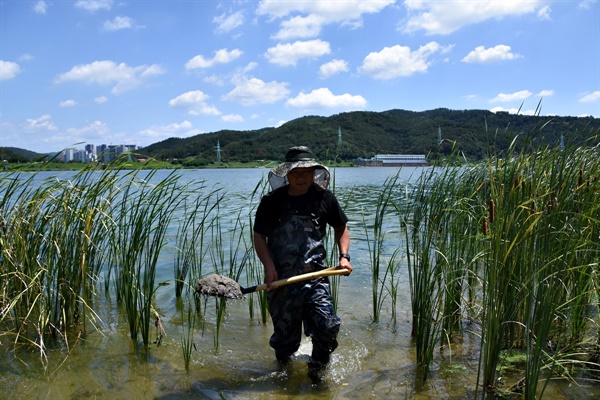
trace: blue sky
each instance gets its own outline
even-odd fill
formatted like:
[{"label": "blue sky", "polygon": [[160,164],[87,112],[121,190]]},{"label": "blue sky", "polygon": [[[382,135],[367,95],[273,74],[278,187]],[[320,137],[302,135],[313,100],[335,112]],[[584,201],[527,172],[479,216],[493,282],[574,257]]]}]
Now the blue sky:
[{"label": "blue sky", "polygon": [[546,0],[448,0],[242,1],[58,0],[30,1],[0,0],[0,146],[24,148],[38,152],[58,151],[79,143],[148,145],[172,137],[187,137],[223,129],[246,130],[273,127],[305,115],[328,116],[348,111],[427,110],[442,107],[453,109],[486,109],[533,114],[541,101],[540,115],[589,116],[600,118],[600,5],[597,0],[550,1]]}]

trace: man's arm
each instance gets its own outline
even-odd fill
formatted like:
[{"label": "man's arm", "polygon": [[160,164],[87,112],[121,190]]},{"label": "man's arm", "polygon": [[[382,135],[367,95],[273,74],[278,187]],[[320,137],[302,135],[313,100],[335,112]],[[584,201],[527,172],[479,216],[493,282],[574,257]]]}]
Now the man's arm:
[{"label": "man's arm", "polygon": [[264,268],[264,281],[267,285],[267,290],[271,290],[271,283],[277,280],[278,278],[275,266],[272,260],[267,244],[266,237],[265,235],[254,232],[254,245],[256,253]]},{"label": "man's arm", "polygon": [[[349,253],[350,243],[350,236],[349,231],[346,224],[343,225],[334,229],[335,240],[338,246],[339,254],[345,254]],[[339,262],[339,266],[348,270],[348,276],[352,271],[352,267],[350,261],[345,258],[341,258]]]}]

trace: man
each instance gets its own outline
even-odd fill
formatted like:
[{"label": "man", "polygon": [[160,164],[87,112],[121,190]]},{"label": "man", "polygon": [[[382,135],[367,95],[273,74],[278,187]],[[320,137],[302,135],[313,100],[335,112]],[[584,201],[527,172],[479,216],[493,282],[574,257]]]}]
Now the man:
[{"label": "man", "polygon": [[278,361],[285,363],[299,349],[303,324],[305,334],[311,338],[313,346],[309,368],[309,374],[313,380],[319,379],[321,373],[330,360],[330,354],[338,347],[337,337],[341,320],[334,312],[328,278],[320,278],[275,288],[269,287],[273,281],[324,269],[326,257],[324,241],[327,225],[332,226],[340,256],[338,268],[346,268],[348,276],[352,271],[349,252],[350,238],[346,224],[348,220],[334,195],[328,188],[330,177],[328,169],[315,161],[314,155],[307,146],[292,147],[287,153],[285,161],[270,171],[269,180],[272,190],[262,198],[256,213],[254,229],[254,242],[257,255],[264,267],[264,280],[268,287],[267,298],[274,329],[270,342]]}]

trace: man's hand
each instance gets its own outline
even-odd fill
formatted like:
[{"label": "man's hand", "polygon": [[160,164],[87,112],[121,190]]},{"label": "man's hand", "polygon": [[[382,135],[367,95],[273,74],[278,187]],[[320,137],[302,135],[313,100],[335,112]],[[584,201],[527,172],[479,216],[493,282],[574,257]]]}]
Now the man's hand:
[{"label": "man's hand", "polygon": [[348,270],[348,273],[343,275],[347,276],[350,275],[353,269],[351,263],[345,258],[341,258],[339,262],[339,269],[344,269]]},{"label": "man's hand", "polygon": [[264,281],[267,285],[267,291],[271,291],[276,289],[277,288],[271,286],[271,284],[277,280],[278,280],[278,275],[275,268],[273,267],[271,268],[265,267]]}]

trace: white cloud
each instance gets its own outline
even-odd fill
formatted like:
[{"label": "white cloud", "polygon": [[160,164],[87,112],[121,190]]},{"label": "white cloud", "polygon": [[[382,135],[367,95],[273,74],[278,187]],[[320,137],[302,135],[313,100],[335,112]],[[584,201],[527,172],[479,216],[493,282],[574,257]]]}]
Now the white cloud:
[{"label": "white cloud", "polygon": [[537,96],[542,97],[549,97],[554,95],[555,94],[554,90],[541,90],[537,95]]},{"label": "white cloud", "polygon": [[578,101],[582,103],[594,102],[600,100],[600,91],[594,91],[581,97]]},{"label": "white cloud", "polygon": [[181,123],[173,123],[161,126],[153,126],[139,132],[140,136],[148,138],[154,141],[158,140],[162,140],[173,137],[191,137],[203,133],[202,131],[195,129],[190,121],[185,120]]},{"label": "white cloud", "polygon": [[301,93],[294,98],[289,99],[286,103],[286,107],[301,109],[313,109],[332,108],[348,110],[364,109],[368,103],[362,96],[358,95],[342,94],[344,95],[335,95],[327,88],[318,88],[307,94]]},{"label": "white cloud", "polygon": [[200,68],[208,68],[218,64],[225,64],[231,62],[240,57],[244,53],[238,49],[234,49],[229,51],[225,48],[219,50],[215,52],[213,58],[209,59],[204,58],[201,54],[194,57],[185,64],[185,68],[188,70]]},{"label": "white cloud", "polygon": [[491,99],[490,102],[504,102],[521,101],[533,95],[532,94],[531,92],[527,90],[523,90],[517,92],[506,94],[507,93],[502,93],[498,94],[495,98]]},{"label": "white cloud", "polygon": [[534,110],[525,110],[518,108],[511,108],[495,107],[489,110],[494,113],[499,112],[507,112],[511,114],[527,115],[531,116],[536,115],[536,111]]},{"label": "white cloud", "polygon": [[106,103],[108,100],[108,98],[104,96],[99,96],[94,99],[95,103],[100,104]]},{"label": "white cloud", "polygon": [[256,78],[238,77],[234,79],[235,88],[223,96],[223,100],[235,101],[245,106],[261,104],[271,104],[283,99],[289,94],[289,90],[287,89],[288,83],[285,83],[273,81],[268,83]]},{"label": "white cloud", "polygon": [[274,39],[281,40],[287,40],[295,38],[305,38],[319,36],[323,23],[323,19],[315,15],[310,15],[306,17],[297,16],[285,21],[281,23],[281,30],[271,37]]},{"label": "white cloud", "polygon": [[75,7],[78,8],[83,9],[87,11],[94,12],[102,9],[106,10],[110,10],[112,6],[113,0],[77,0],[75,3]]},{"label": "white cloud", "polygon": [[257,14],[266,16],[271,21],[282,18],[288,18],[281,22],[281,30],[275,34],[274,38],[282,40],[319,36],[322,26],[334,23],[342,23],[348,26],[355,27],[362,26],[361,15],[377,13],[389,5],[394,4],[396,0],[356,0],[334,1],[325,0],[305,1],[262,0],[257,9]]},{"label": "white cloud", "polygon": [[114,84],[111,93],[118,94],[124,91],[132,89],[138,86],[147,78],[156,75],[163,74],[165,71],[158,65],[130,67],[124,63],[118,64],[106,60],[104,61],[95,61],[89,64],[75,66],[68,72],[58,75],[54,81],[58,84],[71,81],[82,81],[88,84],[110,85]]},{"label": "white cloud", "polygon": [[207,100],[211,97],[199,90],[195,91],[191,91],[184,93],[169,101],[170,107],[185,109],[188,114],[196,116],[199,115],[218,116],[222,113],[214,106],[208,104]]},{"label": "white cloud", "polygon": [[54,131],[58,130],[58,129],[51,120],[51,115],[43,115],[39,118],[35,119],[27,119],[24,127],[25,131],[29,132],[48,131]]},{"label": "white cloud", "polygon": [[18,64],[13,62],[0,60],[0,81],[4,80],[13,79],[21,72],[21,68]]},{"label": "white cloud", "polygon": [[228,115],[223,115],[221,118],[222,121],[229,123],[237,123],[244,122],[244,118],[240,115],[234,114],[226,114]]},{"label": "white cloud", "polygon": [[596,0],[584,0],[579,3],[579,8],[582,9],[586,10],[591,9],[592,5],[596,3],[598,1]]},{"label": "white cloud", "polygon": [[112,20],[104,22],[104,29],[108,31],[115,31],[125,29],[130,29],[136,27],[136,23],[132,18],[125,16],[117,16]]},{"label": "white cloud", "polygon": [[552,10],[549,6],[545,6],[540,9],[539,9],[537,14],[540,19],[543,20],[551,20],[551,16],[550,15]]},{"label": "white cloud", "polygon": [[33,9],[34,12],[40,14],[46,14],[47,9],[47,5],[45,1],[43,0],[39,0],[41,1],[38,1],[34,4]]},{"label": "white cloud", "polygon": [[428,34],[439,34],[446,35],[458,30],[465,26],[480,23],[490,19],[522,15],[535,12],[543,6],[544,0],[505,0],[501,1],[495,0],[461,1],[417,0],[405,0],[404,4],[410,17],[400,29],[410,33],[423,30]]},{"label": "white cloud", "polygon": [[284,66],[292,66],[296,65],[299,59],[306,58],[311,58],[315,59],[326,54],[330,54],[330,46],[328,42],[317,39],[318,40],[304,41],[297,41],[293,43],[279,44],[274,47],[269,48],[265,54],[265,57],[272,63]]},{"label": "white cloud", "polygon": [[438,52],[444,52],[449,48],[442,46],[435,42],[429,42],[425,46],[421,46],[418,50],[412,51],[409,47],[397,45],[390,47],[386,47],[379,52],[373,52],[367,55],[363,61],[362,65],[359,69],[360,72],[377,79],[390,79],[410,76],[416,73],[423,73],[427,71],[432,62],[429,57]]},{"label": "white cloud", "polygon": [[327,63],[321,65],[319,69],[319,76],[323,79],[325,79],[342,72],[348,72],[349,70],[348,63],[344,60],[335,59]]},{"label": "white cloud", "polygon": [[238,11],[229,15],[223,14],[219,16],[214,18],[213,21],[218,27],[214,30],[218,33],[225,33],[230,31],[244,24],[244,15],[242,11]]},{"label": "white cloud", "polygon": [[69,99],[70,100],[61,101],[59,104],[60,107],[73,107],[77,105],[77,103],[75,100]]},{"label": "white cloud", "polygon": [[511,53],[511,47],[507,45],[498,45],[487,49],[483,46],[478,46],[465,57],[462,60],[462,62],[469,63],[488,63],[507,60],[512,60],[522,58],[521,54]]}]

